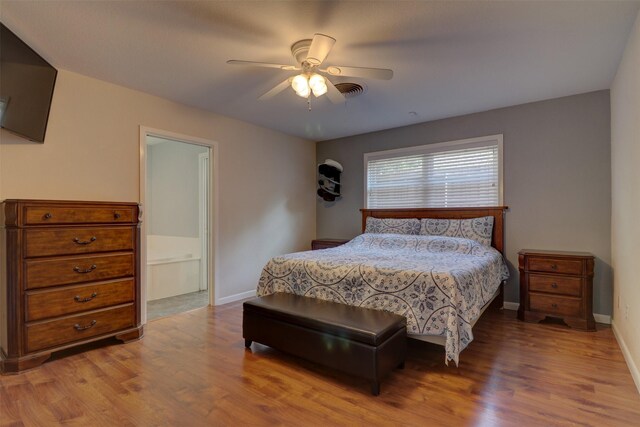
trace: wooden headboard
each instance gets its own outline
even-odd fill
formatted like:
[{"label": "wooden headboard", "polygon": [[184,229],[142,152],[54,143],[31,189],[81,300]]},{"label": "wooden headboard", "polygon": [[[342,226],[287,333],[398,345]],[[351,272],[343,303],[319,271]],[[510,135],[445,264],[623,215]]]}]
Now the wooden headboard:
[{"label": "wooden headboard", "polygon": [[459,219],[466,219],[487,216],[494,216],[494,222],[492,240],[492,246],[502,253],[504,249],[504,212],[509,208],[506,206],[497,206],[493,207],[470,207],[448,208],[413,208],[391,209],[361,209],[362,215],[362,232],[365,231],[367,217],[382,218],[414,218]]}]

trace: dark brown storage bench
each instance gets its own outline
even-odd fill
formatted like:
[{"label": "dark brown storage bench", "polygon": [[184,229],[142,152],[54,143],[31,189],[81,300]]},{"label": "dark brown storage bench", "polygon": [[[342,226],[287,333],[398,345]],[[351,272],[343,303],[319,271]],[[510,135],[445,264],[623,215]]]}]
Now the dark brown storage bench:
[{"label": "dark brown storage bench", "polygon": [[254,341],[322,365],[370,380],[373,395],[379,395],[381,378],[396,367],[403,368],[406,355],[406,319],[402,316],[383,311],[346,305],[287,293],[277,293],[248,301],[243,304],[243,338],[248,349]]}]

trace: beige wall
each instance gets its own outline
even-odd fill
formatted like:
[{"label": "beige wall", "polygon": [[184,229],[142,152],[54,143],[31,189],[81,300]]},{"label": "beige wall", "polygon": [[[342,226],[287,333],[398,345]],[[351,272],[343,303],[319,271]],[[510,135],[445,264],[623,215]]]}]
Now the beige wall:
[{"label": "beige wall", "polygon": [[217,270],[219,299],[255,289],[261,269],[271,256],[307,248],[315,234],[315,143],[301,139],[115,85],[66,71],[60,70],[54,94],[45,142],[41,144],[30,143],[3,130],[0,136],[0,198],[33,198],[87,200],[139,201],[139,125],[217,141],[219,145],[219,254]]},{"label": "beige wall", "polygon": [[639,219],[640,207],[640,15],[639,13],[629,39],[611,89],[611,135],[612,177],[612,217],[611,221],[612,239],[612,264],[614,272],[614,297],[613,326],[639,390],[640,386],[640,276],[637,269],[640,258],[640,223]]}]

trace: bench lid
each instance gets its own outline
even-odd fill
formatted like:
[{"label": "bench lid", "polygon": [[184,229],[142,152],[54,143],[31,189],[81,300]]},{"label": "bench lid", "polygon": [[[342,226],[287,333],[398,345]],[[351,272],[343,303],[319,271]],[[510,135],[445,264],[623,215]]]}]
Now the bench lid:
[{"label": "bench lid", "polygon": [[245,311],[254,313],[288,323],[334,335],[354,341],[376,346],[384,342],[400,329],[406,327],[406,317],[380,310],[353,306],[329,301],[287,293],[276,293],[244,302],[243,306]]}]

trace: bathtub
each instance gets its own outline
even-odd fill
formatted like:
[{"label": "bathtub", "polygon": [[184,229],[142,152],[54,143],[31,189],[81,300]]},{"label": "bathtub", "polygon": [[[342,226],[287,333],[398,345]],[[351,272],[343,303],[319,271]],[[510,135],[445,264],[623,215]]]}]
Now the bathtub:
[{"label": "bathtub", "polygon": [[201,284],[201,252],[200,239],[196,238],[156,235],[147,235],[147,300],[149,301],[198,291],[206,289],[206,283]]}]

